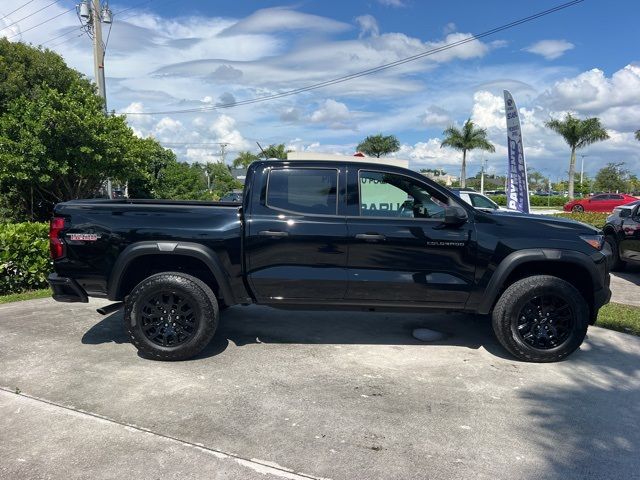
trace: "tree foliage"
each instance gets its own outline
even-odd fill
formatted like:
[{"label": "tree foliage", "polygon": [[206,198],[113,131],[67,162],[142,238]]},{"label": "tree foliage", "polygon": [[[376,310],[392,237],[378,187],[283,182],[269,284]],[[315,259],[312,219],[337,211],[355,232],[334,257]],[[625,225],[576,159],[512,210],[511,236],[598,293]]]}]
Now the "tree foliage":
[{"label": "tree foliage", "polygon": [[240,182],[232,176],[227,165],[220,163],[211,163],[204,166],[205,171],[207,171],[209,175],[211,188],[210,195],[211,199],[217,200],[225,194],[237,189],[242,188],[242,183]]},{"label": "tree foliage", "polygon": [[635,131],[635,136],[636,140],[640,141],[640,129]]},{"label": "tree foliage", "polygon": [[462,188],[466,187],[466,160],[467,152],[473,150],[477,149],[491,152],[495,152],[495,147],[487,139],[487,133],[486,129],[476,127],[472,120],[468,119],[460,130],[454,126],[448,127],[443,133],[444,139],[441,143],[441,147],[450,147],[462,152],[463,154],[461,169],[460,184]]},{"label": "tree foliage", "polygon": [[368,136],[361,142],[357,145],[357,150],[364,153],[369,156],[380,158],[382,156],[398,151],[400,148],[400,141],[393,135],[385,136],[381,134]]},{"label": "tree foliage", "polygon": [[234,168],[247,168],[250,164],[259,159],[259,157],[251,152],[247,151],[241,151],[234,160],[232,164]]},{"label": "tree foliage", "polygon": [[560,135],[571,148],[571,153],[569,165],[569,179],[568,190],[570,198],[574,198],[574,193],[576,154],[576,150],[583,148],[594,143],[608,139],[609,136],[597,117],[589,118],[582,120],[568,113],[563,120],[556,119],[552,119],[546,122],[546,126]]},{"label": "tree foliage", "polygon": [[610,192],[625,192],[633,190],[633,183],[635,183],[635,178],[631,176],[628,170],[623,167],[624,163],[608,163],[606,166],[599,170],[595,177],[594,184],[595,191]]},{"label": "tree foliage", "polygon": [[96,196],[107,177],[122,184],[131,178],[143,183],[151,181],[151,177],[146,175],[157,157],[171,157],[154,140],[137,138],[128,126],[123,116],[104,116],[102,99],[96,94],[93,84],[78,72],[66,66],[62,58],[52,52],[1,39],[0,44],[0,192],[5,204],[11,203],[14,219],[48,219],[54,203],[71,199]]}]

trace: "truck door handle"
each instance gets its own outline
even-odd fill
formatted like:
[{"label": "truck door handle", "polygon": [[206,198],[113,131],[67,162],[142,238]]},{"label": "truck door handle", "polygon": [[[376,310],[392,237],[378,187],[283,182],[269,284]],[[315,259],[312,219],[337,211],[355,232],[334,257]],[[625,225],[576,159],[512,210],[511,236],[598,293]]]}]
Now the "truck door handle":
[{"label": "truck door handle", "polygon": [[265,230],[263,231],[259,231],[259,235],[262,236],[274,237],[279,238],[286,237],[289,235],[288,232],[282,231],[277,231]]},{"label": "truck door handle", "polygon": [[365,233],[361,234],[356,234],[355,237],[356,239],[361,240],[373,242],[374,241],[380,241],[385,240],[386,236],[379,234],[370,234]]}]

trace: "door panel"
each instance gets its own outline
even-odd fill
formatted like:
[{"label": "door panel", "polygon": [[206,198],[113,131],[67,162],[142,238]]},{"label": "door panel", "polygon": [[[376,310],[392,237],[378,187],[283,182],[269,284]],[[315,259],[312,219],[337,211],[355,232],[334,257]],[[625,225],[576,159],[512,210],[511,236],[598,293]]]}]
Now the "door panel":
[{"label": "door panel", "polygon": [[[400,219],[366,219],[348,218],[348,227],[351,243],[349,249],[349,285],[346,298],[353,299],[406,302],[464,303],[471,289],[475,270],[472,255],[471,228],[469,224],[453,229],[444,229],[440,221]],[[383,240],[372,240],[356,239],[358,235],[367,233],[384,236]]]},{"label": "door panel", "polygon": [[468,222],[458,227],[444,226],[444,205],[459,204],[454,200],[433,189],[427,183],[405,175],[362,170],[349,173],[348,190],[358,189],[359,195],[349,194],[349,201],[358,204],[354,210],[359,215],[348,217],[347,224],[350,241],[349,250],[349,283],[346,298],[352,300],[364,300],[398,302],[413,302],[437,304],[460,304],[466,301],[473,285],[475,269],[474,255],[473,224]]},{"label": "door panel", "polygon": [[[246,223],[245,252],[248,279],[258,300],[265,303],[284,302],[288,299],[343,299],[347,285],[347,232],[345,216],[337,216],[337,178],[340,173],[337,169],[296,168],[292,169],[276,169],[263,175],[271,180],[261,191],[262,198],[256,198]],[[309,212],[292,212],[290,208]]]}]

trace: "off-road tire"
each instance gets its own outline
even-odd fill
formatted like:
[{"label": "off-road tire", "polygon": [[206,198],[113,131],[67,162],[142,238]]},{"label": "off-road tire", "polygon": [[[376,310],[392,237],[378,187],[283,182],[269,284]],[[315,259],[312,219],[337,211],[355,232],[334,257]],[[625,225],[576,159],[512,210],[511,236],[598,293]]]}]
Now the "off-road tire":
[{"label": "off-road tire", "polygon": [[[579,347],[585,338],[589,322],[589,309],[586,301],[579,291],[572,285],[566,281],[557,277],[546,275],[535,275],[516,281],[505,290],[494,307],[492,315],[492,323],[495,334],[501,345],[514,356],[521,360],[531,362],[553,362],[561,360],[569,355]],[[545,294],[550,294],[561,298],[570,306],[573,313],[573,324],[567,339],[556,347],[545,349],[535,348],[525,342],[517,331],[518,318],[524,305],[532,299]]]},{"label": "off-road tire", "polygon": [[[146,278],[135,287],[125,301],[124,320],[125,329],[132,343],[145,358],[168,361],[189,359],[201,352],[209,343],[213,337],[217,328],[219,317],[218,301],[211,288],[198,278],[179,272],[165,272],[152,275]],[[192,337],[183,343],[173,346],[162,346],[151,341],[142,331],[140,314],[142,306],[142,302],[149,294],[167,292],[175,292],[188,298],[194,305],[197,310],[197,327]]]},{"label": "off-road tire", "polygon": [[613,235],[608,235],[605,237],[605,241],[611,249],[612,253],[610,264],[610,271],[618,271],[623,270],[626,264],[622,261],[620,257],[618,245],[616,239]]}]

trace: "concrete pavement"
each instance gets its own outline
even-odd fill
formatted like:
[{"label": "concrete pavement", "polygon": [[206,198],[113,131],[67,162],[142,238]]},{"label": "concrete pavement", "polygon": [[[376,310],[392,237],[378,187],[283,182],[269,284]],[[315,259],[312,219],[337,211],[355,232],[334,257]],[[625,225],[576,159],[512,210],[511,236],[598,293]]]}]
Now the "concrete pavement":
[{"label": "concrete pavement", "polygon": [[636,266],[627,266],[623,272],[613,272],[611,275],[611,285],[612,295],[611,302],[620,303],[640,307],[640,267]]},{"label": "concrete pavement", "polygon": [[[594,327],[580,350],[558,364],[528,364],[511,359],[497,343],[485,318],[456,315],[410,315],[371,313],[287,312],[258,307],[235,307],[226,312],[216,338],[200,357],[188,362],[164,363],[141,359],[123,334],[121,312],[103,318],[93,311],[101,302],[64,305],[45,299],[0,306],[0,427],[0,474],[1,478],[216,478],[447,479],[451,478],[510,479],[562,478],[567,479],[640,478],[640,338]],[[412,330],[422,327],[443,331],[448,337],[435,344],[424,344],[412,338]]]}]

